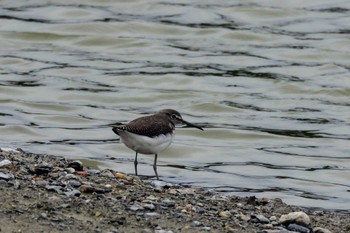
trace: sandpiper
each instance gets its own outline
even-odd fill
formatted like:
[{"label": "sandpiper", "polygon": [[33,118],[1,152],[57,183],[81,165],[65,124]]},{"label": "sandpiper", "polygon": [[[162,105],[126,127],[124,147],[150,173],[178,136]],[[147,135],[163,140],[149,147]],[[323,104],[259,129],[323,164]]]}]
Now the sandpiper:
[{"label": "sandpiper", "polygon": [[135,174],[138,175],[137,170],[137,159],[138,153],[145,154],[155,154],[153,168],[157,178],[159,179],[157,171],[157,159],[158,153],[166,149],[172,143],[175,133],[175,125],[180,124],[204,130],[200,127],[184,120],[183,120],[181,115],[178,111],[171,109],[163,109],[152,115],[141,117],[134,120],[125,125],[121,125],[113,127],[113,132],[120,136],[122,142],[129,148],[136,152],[134,163],[135,170]]}]

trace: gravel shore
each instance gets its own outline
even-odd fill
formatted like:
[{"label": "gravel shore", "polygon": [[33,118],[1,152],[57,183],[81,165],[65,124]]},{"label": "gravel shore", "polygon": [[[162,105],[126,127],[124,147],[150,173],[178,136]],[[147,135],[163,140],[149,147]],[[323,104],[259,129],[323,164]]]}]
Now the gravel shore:
[{"label": "gravel shore", "polygon": [[119,233],[141,232],[145,233],[206,232],[254,232],[277,233],[300,232],[304,233],[350,232],[350,213],[335,212],[330,210],[318,210],[286,205],[279,199],[271,199],[248,197],[224,196],[201,188],[191,187],[185,187],[160,181],[151,181],[143,182],[139,178],[110,170],[101,170],[84,166],[81,162],[69,160],[58,156],[33,154],[17,150],[2,149],[0,151],[0,232],[102,232]]}]

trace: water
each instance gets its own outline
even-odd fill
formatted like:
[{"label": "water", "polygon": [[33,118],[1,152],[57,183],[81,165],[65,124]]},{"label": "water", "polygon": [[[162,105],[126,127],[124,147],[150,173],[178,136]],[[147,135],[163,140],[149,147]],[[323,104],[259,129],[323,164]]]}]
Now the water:
[{"label": "water", "polygon": [[[83,160],[103,168],[110,168],[132,174],[134,153],[121,144],[111,130],[111,125],[128,121],[145,114],[151,114],[160,109],[171,108],[179,110],[185,119],[205,127],[205,132],[188,128],[178,129],[175,141],[170,148],[160,154],[158,160],[158,172],[162,180],[212,188],[225,193],[240,195],[255,195],[259,197],[279,197],[289,204],[336,209],[350,209],[350,72],[349,1],[324,0],[320,1],[93,1],[30,1],[0,1],[0,147],[18,147],[33,152],[55,154]],[[139,173],[146,179],[153,179],[153,155],[139,156]]]}]

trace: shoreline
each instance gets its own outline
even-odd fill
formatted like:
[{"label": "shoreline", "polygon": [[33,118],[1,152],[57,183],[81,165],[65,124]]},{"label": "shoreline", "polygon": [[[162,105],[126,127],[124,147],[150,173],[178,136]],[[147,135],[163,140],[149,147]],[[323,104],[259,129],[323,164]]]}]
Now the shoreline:
[{"label": "shoreline", "polygon": [[279,199],[273,199],[250,197],[226,196],[197,187],[186,187],[161,181],[149,181],[145,182],[136,177],[108,169],[101,170],[87,167],[80,162],[59,156],[35,154],[17,150],[0,149],[0,221],[7,224],[1,224],[0,232],[107,232],[114,233],[131,232],[156,233],[195,232],[261,232],[268,233],[307,232],[323,233],[336,232],[350,232],[350,213],[345,213],[341,211],[317,209],[287,205]]}]

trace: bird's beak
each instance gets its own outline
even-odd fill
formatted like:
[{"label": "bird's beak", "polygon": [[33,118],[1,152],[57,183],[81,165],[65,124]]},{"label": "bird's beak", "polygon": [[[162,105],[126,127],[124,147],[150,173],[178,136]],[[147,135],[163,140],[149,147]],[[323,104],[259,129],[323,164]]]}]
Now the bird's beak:
[{"label": "bird's beak", "polygon": [[186,121],[182,119],[179,121],[181,121],[188,126],[193,127],[199,129],[203,131],[203,130],[204,129],[199,126]]}]

